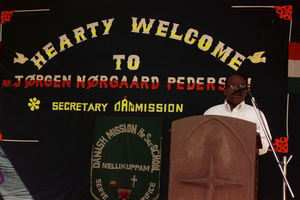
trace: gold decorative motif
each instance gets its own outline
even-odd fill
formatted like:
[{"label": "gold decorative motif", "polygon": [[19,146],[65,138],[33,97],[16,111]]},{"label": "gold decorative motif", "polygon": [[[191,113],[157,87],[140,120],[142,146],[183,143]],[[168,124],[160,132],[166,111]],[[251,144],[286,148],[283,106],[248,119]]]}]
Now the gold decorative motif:
[{"label": "gold decorative motif", "polygon": [[15,56],[13,63],[18,63],[23,64],[28,61],[28,58],[23,55],[24,54],[18,53],[16,51],[17,59]]},{"label": "gold decorative motif", "polygon": [[252,55],[247,57],[247,59],[248,59],[253,63],[257,64],[258,63],[262,63],[260,62],[266,63],[266,57],[262,57],[262,55],[266,52],[264,51],[259,51],[261,52],[257,52]]}]

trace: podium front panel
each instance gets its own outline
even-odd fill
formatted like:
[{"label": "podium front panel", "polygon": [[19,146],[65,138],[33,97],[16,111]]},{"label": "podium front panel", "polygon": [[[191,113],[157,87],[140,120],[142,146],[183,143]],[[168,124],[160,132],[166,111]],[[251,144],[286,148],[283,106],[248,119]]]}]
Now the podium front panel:
[{"label": "podium front panel", "polygon": [[230,117],[216,116],[194,116],[177,120],[172,123],[171,136],[170,172],[169,185],[169,200],[255,200],[256,140],[256,127],[254,123]]}]

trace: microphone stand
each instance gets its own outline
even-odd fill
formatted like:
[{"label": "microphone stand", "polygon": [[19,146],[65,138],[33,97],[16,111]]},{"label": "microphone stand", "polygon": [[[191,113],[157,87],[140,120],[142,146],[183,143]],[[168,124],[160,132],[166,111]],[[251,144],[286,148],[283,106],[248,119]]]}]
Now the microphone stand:
[{"label": "microphone stand", "polygon": [[266,125],[262,117],[262,115],[260,111],[258,109],[255,99],[249,89],[248,90],[248,94],[250,95],[252,104],[255,110],[257,117],[262,128],[264,134],[267,139],[268,142],[270,146],[274,156],[277,162],[278,166],[280,170],[285,183],[293,199],[294,197],[294,195],[289,183],[287,179],[284,171],[278,157],[277,153],[276,153],[272,144],[271,141],[268,131],[268,128],[267,130]]}]

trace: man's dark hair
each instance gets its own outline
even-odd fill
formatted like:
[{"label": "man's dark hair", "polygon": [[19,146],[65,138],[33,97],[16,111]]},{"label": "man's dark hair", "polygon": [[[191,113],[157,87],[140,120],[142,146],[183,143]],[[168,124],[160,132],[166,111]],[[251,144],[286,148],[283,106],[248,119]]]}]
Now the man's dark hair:
[{"label": "man's dark hair", "polygon": [[236,72],[232,74],[230,74],[230,75],[226,77],[225,85],[227,88],[228,84],[228,81],[230,77],[235,76],[239,76],[245,80],[247,84],[247,77],[241,73],[237,72]]}]

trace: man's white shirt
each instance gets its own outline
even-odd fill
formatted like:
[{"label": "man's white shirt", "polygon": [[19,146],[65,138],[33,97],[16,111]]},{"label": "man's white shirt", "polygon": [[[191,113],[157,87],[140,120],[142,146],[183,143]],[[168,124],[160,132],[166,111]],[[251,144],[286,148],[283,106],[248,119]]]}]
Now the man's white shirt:
[{"label": "man's white shirt", "polygon": [[[204,115],[215,115],[231,117],[240,119],[252,122],[256,124],[256,131],[260,134],[262,145],[262,149],[259,149],[259,155],[261,155],[267,153],[269,146],[269,144],[257,117],[254,107],[247,104],[243,101],[232,110],[230,109],[230,105],[226,102],[226,99],[224,104],[217,105],[212,107],[205,111]],[[272,138],[270,132],[269,127],[264,114],[260,111],[263,120],[266,126],[267,132],[269,136],[270,140]]]}]

